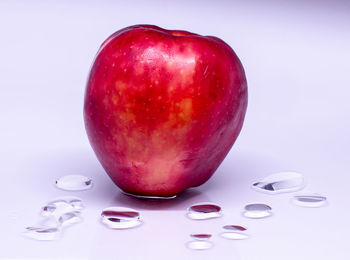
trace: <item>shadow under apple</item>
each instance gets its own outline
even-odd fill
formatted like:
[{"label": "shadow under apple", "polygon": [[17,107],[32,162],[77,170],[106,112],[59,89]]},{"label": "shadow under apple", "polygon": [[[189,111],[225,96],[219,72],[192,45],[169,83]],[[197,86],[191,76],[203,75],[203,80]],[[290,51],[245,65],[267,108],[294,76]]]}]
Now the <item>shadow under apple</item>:
[{"label": "shadow under apple", "polygon": [[140,210],[184,210],[193,204],[201,202],[210,202],[210,200],[207,195],[207,194],[201,191],[194,189],[188,189],[175,197],[171,199],[141,199],[130,196],[125,194],[121,192],[117,194],[111,204],[125,207],[129,207]]}]

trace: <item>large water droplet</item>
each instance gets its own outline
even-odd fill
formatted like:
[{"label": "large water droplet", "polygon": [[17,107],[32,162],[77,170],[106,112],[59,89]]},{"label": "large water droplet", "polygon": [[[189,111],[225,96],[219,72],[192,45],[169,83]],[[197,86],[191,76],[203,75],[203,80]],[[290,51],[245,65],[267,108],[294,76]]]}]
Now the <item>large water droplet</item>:
[{"label": "large water droplet", "polygon": [[285,192],[291,192],[299,190],[303,188],[304,186],[304,180],[303,176],[299,173],[295,172],[282,172],[278,173],[272,174],[262,180],[253,184],[252,187],[253,188],[258,191],[270,194],[273,194]]},{"label": "large water droplet", "polygon": [[102,220],[101,218],[102,223],[103,223],[110,228],[115,229],[122,229],[133,228],[138,226],[142,224],[142,221],[139,212],[129,208],[119,207],[110,207],[105,209],[104,209],[101,214]]},{"label": "large water droplet", "polygon": [[213,243],[209,241],[203,240],[195,240],[187,243],[187,247],[190,249],[195,250],[205,250],[209,249],[213,247]]},{"label": "large water droplet", "polygon": [[255,203],[253,204],[249,204],[245,206],[245,210],[243,213],[244,216],[248,218],[255,218],[253,219],[259,218],[263,218],[268,217],[272,215],[272,211],[271,213],[272,208],[269,206],[265,204],[259,203]]},{"label": "large water droplet", "polygon": [[237,232],[224,232],[220,234],[220,236],[226,239],[233,240],[241,240],[249,238],[249,235],[243,233]]},{"label": "large water droplet", "polygon": [[195,239],[198,240],[206,240],[212,237],[212,235],[210,234],[191,234],[190,236]]},{"label": "large water droplet", "polygon": [[245,227],[237,225],[226,225],[222,227],[227,230],[239,231],[243,231],[247,230]]},{"label": "large water droplet", "polygon": [[197,220],[204,220],[213,218],[217,218],[222,216],[221,207],[215,204],[203,203],[204,204],[200,204],[192,205],[188,210],[187,216],[192,219]]},{"label": "large water droplet", "polygon": [[57,187],[63,190],[72,191],[80,191],[90,189],[92,186],[92,180],[89,178],[85,176],[79,175],[68,175],[62,177],[56,181],[56,187]]},{"label": "large water droplet", "polygon": [[84,207],[81,199],[76,197],[67,196],[65,197],[60,197],[50,201],[42,208],[41,214],[43,217],[38,224],[30,227],[27,227],[24,235],[33,239],[40,240],[53,240],[58,238],[60,234],[60,228],[69,225],[82,221],[80,216],[81,210]]},{"label": "large water droplet", "polygon": [[327,198],[324,196],[323,196],[316,194],[297,194],[299,195],[295,195],[292,200],[294,204],[304,207],[319,207],[324,206],[327,202]]},{"label": "large water droplet", "polygon": [[32,239],[45,241],[54,240],[60,237],[60,231],[58,228],[52,227],[27,227],[26,230],[27,231],[23,233],[23,235]]}]

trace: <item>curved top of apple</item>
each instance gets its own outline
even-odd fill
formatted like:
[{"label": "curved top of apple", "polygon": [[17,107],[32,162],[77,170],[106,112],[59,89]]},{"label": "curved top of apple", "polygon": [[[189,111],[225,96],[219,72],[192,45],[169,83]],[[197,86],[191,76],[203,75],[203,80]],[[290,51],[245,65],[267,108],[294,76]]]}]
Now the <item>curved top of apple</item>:
[{"label": "curved top of apple", "polygon": [[164,29],[160,27],[154,25],[144,24],[136,24],[138,25],[134,25],[126,27],[117,31],[108,37],[101,45],[97,54],[112,40],[116,37],[126,32],[137,29],[147,29],[158,32],[163,33],[170,37],[195,37],[206,38],[214,41],[218,43],[227,45],[228,46],[224,41],[217,37],[208,35],[206,36],[201,35],[190,32],[183,30],[172,30]]},{"label": "curved top of apple", "polygon": [[169,34],[173,36],[179,37],[184,36],[200,36],[200,35],[183,30],[170,30],[164,29],[160,27],[154,25],[140,24],[139,25],[135,25],[124,28],[123,30],[135,29],[139,28],[146,29],[150,29],[158,31],[164,33]]}]

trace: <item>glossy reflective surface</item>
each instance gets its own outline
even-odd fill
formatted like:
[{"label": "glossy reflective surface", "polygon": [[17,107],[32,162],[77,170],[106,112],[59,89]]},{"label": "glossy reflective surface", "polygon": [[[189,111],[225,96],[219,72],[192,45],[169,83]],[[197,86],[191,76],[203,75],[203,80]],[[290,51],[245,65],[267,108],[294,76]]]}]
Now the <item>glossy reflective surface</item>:
[{"label": "glossy reflective surface", "polygon": [[59,197],[49,201],[46,205],[42,207],[40,212],[41,218],[36,225],[31,226],[27,227],[25,232],[22,234],[25,236],[37,240],[54,240],[60,237],[60,232],[66,227],[78,223],[82,221],[81,215],[81,211],[84,207],[81,199],[77,197],[71,197],[68,196],[64,197]]},{"label": "glossy reflective surface", "polygon": [[327,198],[324,196],[317,194],[298,194],[293,197],[292,202],[296,205],[303,207],[321,207],[327,204]]},{"label": "glossy reflective surface", "polygon": [[226,225],[222,227],[227,230],[238,231],[243,231],[247,230],[245,227],[237,225]]},{"label": "glossy reflective surface", "polygon": [[108,228],[115,229],[124,229],[133,228],[141,225],[142,223],[141,216],[140,218],[140,213],[132,209],[123,207],[108,207],[103,210],[101,214],[101,222],[107,226]]},{"label": "glossy reflective surface", "polygon": [[212,235],[210,234],[191,234],[190,236],[195,239],[198,240],[206,240],[212,237]]},{"label": "glossy reflective surface", "polygon": [[22,234],[25,236],[32,239],[37,240],[46,241],[53,240],[57,239],[60,235],[60,229],[56,228],[44,227],[27,227],[25,232]]},{"label": "glossy reflective surface", "polygon": [[123,192],[125,195],[139,199],[150,200],[164,200],[173,199],[177,197],[177,195],[167,197],[157,196],[147,196],[135,194],[127,193],[128,192]]},{"label": "glossy reflective surface", "polygon": [[188,210],[187,216],[192,219],[195,220],[204,220],[213,218],[217,218],[222,216],[221,207],[215,204],[205,203],[201,204],[196,204],[191,206]]},{"label": "glossy reflective surface", "polygon": [[255,219],[268,217],[272,215],[272,211],[271,213],[272,208],[269,206],[265,204],[259,203],[252,203],[254,204],[249,204],[245,206],[245,210],[242,215],[248,218],[253,218]]},{"label": "glossy reflective surface", "polygon": [[56,187],[63,190],[72,191],[79,191],[86,190],[92,188],[92,184],[93,184],[91,179],[85,176],[81,175],[69,175],[61,177],[57,180],[56,181]]},{"label": "glossy reflective surface", "polygon": [[187,243],[187,247],[190,249],[195,250],[205,250],[209,249],[213,247],[213,243],[209,241],[197,240],[193,240],[195,241],[191,241]]},{"label": "glossy reflective surface", "polygon": [[249,235],[243,233],[237,232],[223,232],[219,235],[223,238],[231,240],[241,240],[249,238]]},{"label": "glossy reflective surface", "polygon": [[274,194],[286,192],[291,192],[296,191],[301,189],[305,186],[303,177],[300,173],[294,172],[281,172],[279,173],[271,174],[260,181],[253,184],[252,188],[258,191],[270,194]]}]

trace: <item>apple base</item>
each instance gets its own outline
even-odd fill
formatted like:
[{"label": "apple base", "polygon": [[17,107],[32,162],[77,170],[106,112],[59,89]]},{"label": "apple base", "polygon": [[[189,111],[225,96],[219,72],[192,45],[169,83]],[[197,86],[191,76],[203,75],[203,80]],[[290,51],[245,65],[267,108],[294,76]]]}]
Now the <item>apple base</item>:
[{"label": "apple base", "polygon": [[151,196],[135,194],[129,193],[122,191],[122,193],[128,196],[133,197],[138,199],[149,200],[166,200],[173,199],[177,197],[177,195],[167,197],[157,196]]}]

